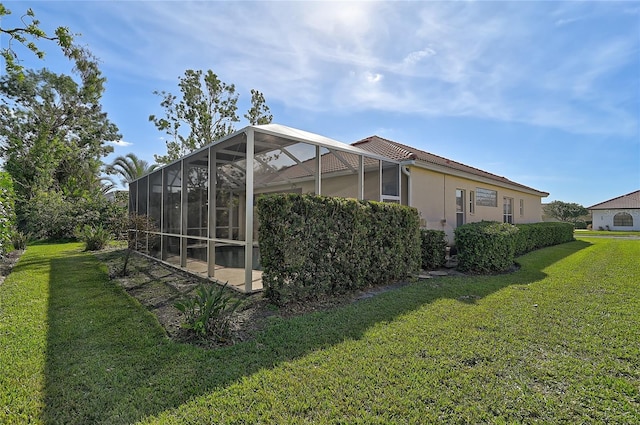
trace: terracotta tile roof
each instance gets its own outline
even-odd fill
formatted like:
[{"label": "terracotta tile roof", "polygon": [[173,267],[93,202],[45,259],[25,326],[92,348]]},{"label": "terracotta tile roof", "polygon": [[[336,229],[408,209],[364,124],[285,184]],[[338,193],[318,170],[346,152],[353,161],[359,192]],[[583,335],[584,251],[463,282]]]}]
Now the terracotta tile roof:
[{"label": "terracotta tile roof", "polygon": [[429,164],[433,164],[492,180],[499,184],[506,184],[524,189],[542,193],[546,193],[510,180],[504,177],[493,174],[443,157],[377,136],[372,136],[354,143],[351,145],[400,161],[411,160],[415,160]]},{"label": "terracotta tile roof", "polygon": [[588,210],[595,209],[640,209],[640,190],[602,202],[587,208]]}]

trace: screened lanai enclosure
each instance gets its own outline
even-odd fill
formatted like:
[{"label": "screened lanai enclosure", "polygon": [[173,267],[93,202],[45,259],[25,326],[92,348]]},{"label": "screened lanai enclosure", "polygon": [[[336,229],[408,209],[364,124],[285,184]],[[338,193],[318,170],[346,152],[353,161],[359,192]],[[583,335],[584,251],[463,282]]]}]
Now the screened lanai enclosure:
[{"label": "screened lanai enclosure", "polygon": [[138,252],[181,269],[228,285],[242,292],[254,292],[262,289],[260,258],[258,243],[259,226],[254,207],[256,197],[262,194],[285,192],[314,194],[390,202],[405,203],[401,191],[402,172],[398,162],[319,135],[275,124],[247,127],[153,172],[129,184],[129,211],[147,217],[146,229],[135,232]]}]

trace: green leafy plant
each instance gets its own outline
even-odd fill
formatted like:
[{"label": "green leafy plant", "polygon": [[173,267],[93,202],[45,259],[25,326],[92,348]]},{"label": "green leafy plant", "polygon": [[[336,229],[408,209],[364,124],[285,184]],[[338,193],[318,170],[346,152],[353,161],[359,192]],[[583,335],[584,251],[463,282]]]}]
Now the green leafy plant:
[{"label": "green leafy plant", "polygon": [[435,230],[421,229],[421,244],[422,268],[426,270],[433,270],[439,268],[445,263],[446,249],[446,245],[445,232],[440,230]]},{"label": "green leafy plant", "polygon": [[186,320],[183,327],[192,331],[199,337],[205,337],[211,334],[220,340],[228,338],[230,323],[230,316],[237,310],[241,303],[241,299],[237,299],[226,289],[227,285],[222,286],[215,284],[201,284],[195,290],[194,294],[190,296],[186,296],[180,301],[173,304],[180,312],[184,314]]},{"label": "green leafy plant", "polygon": [[85,224],[84,226],[80,226],[76,228],[75,235],[78,239],[85,243],[87,251],[95,251],[103,249],[111,239],[111,233],[100,225],[94,227]]},{"label": "green leafy plant", "polygon": [[22,250],[26,248],[27,243],[29,239],[28,235],[22,232],[16,231],[15,231],[12,236],[12,244],[15,250]]}]

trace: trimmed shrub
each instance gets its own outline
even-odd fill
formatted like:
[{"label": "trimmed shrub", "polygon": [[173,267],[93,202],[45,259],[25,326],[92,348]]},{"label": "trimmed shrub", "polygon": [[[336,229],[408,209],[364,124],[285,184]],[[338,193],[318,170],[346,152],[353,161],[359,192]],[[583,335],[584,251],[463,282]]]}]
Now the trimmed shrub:
[{"label": "trimmed shrub", "polygon": [[438,230],[433,230],[421,229],[421,265],[424,270],[433,270],[438,268],[445,264],[446,250],[446,235],[444,231]]},{"label": "trimmed shrub", "polygon": [[5,172],[0,172],[0,257],[4,255],[10,248],[16,222],[15,209],[15,196],[13,188],[13,182],[9,174]]},{"label": "trimmed shrub", "polygon": [[522,255],[526,253],[543,247],[555,245],[567,242],[574,240],[573,232],[574,228],[571,223],[555,222],[539,222],[541,223],[519,224],[515,225],[519,230],[516,236],[516,256]]},{"label": "trimmed shrub", "polygon": [[482,222],[466,224],[455,229],[455,242],[458,252],[459,270],[482,273],[504,272],[513,266],[516,249],[516,236],[519,230],[516,226],[506,223],[502,223],[482,221]]},{"label": "trimmed shrub", "polygon": [[371,285],[397,281],[411,277],[418,271],[420,260],[419,218],[416,209],[395,204],[296,194],[274,194],[259,197],[256,203],[260,225],[259,240],[261,263],[263,270],[262,279],[266,296],[275,304],[347,291]]}]

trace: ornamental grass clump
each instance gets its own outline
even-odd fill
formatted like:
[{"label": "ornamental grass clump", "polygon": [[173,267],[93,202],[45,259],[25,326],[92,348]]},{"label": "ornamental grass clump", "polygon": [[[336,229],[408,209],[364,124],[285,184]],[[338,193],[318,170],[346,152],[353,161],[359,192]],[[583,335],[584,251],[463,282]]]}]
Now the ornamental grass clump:
[{"label": "ornamental grass clump", "polygon": [[85,249],[88,251],[97,251],[103,249],[111,239],[111,234],[108,230],[104,229],[102,225],[94,226],[85,225],[77,227],[74,233],[79,240],[85,243]]},{"label": "ornamental grass clump", "polygon": [[185,316],[185,322],[182,326],[192,332],[197,336],[203,338],[209,336],[213,336],[220,341],[226,340],[229,336],[230,322],[231,315],[239,308],[242,300],[234,298],[230,291],[226,290],[227,284],[223,286],[215,284],[200,284],[195,290],[194,295],[187,296],[173,305]]}]

